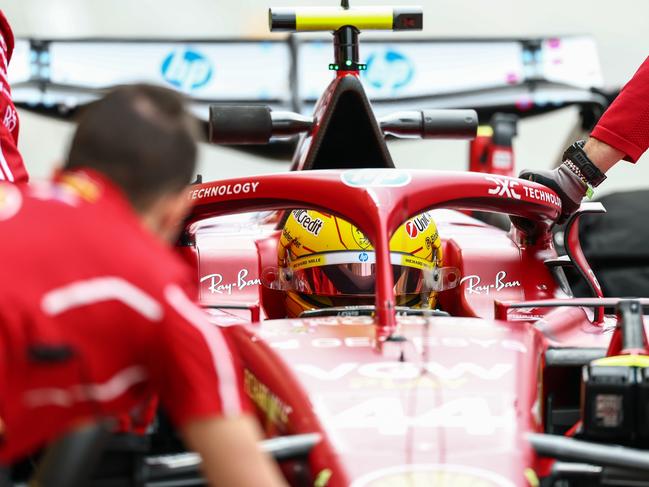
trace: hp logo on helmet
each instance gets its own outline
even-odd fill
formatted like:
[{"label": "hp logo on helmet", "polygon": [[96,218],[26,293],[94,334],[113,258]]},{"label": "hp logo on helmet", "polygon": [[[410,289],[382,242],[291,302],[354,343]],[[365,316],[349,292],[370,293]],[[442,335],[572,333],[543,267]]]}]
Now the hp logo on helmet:
[{"label": "hp logo on helmet", "polygon": [[369,255],[365,252],[361,252],[358,257],[360,262],[367,262],[369,258]]},{"label": "hp logo on helmet", "polygon": [[382,91],[386,91],[390,92],[399,90],[409,84],[413,80],[415,69],[411,60],[402,53],[394,49],[388,49],[376,51],[369,56],[367,60],[367,69],[363,72],[365,80],[374,88]]},{"label": "hp logo on helmet", "polygon": [[213,68],[209,59],[201,53],[188,47],[187,49],[178,49],[169,54],[164,60],[161,67],[161,72],[164,79],[169,83],[180,90],[186,92],[190,92],[206,85],[212,77],[213,73]]}]

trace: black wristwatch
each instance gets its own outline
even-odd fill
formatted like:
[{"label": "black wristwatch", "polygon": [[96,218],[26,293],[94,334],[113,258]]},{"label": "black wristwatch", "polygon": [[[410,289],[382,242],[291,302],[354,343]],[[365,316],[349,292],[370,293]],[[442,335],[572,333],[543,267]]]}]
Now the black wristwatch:
[{"label": "black wristwatch", "polygon": [[583,150],[586,141],[580,140],[570,146],[563,154],[563,161],[574,173],[588,185],[595,187],[599,186],[606,178],[604,174],[591,160]]}]

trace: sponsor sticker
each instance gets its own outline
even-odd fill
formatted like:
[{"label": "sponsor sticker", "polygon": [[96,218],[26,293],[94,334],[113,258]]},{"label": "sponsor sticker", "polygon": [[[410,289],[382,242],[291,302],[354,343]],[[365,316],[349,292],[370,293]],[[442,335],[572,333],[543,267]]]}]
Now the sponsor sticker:
[{"label": "sponsor sticker", "polygon": [[432,219],[429,213],[426,212],[406,222],[405,229],[407,233],[411,239],[415,239],[419,234],[427,229],[430,225]]},{"label": "sponsor sticker", "polygon": [[342,173],[341,178],[342,182],[348,186],[361,188],[376,187],[399,187],[404,186],[410,183],[412,179],[410,173],[401,170],[393,169],[359,169],[357,170],[349,170]]},{"label": "sponsor sticker", "polygon": [[434,246],[439,237],[437,230],[432,236],[426,236],[425,241],[426,249],[429,250]]},{"label": "sponsor sticker", "polygon": [[297,223],[301,225],[304,229],[315,236],[318,236],[322,228],[324,223],[322,219],[318,218],[314,218],[310,216],[307,210],[293,210],[293,216]]},{"label": "sponsor sticker", "polygon": [[480,276],[476,275],[470,275],[463,277],[460,281],[460,285],[467,283],[465,290],[466,294],[483,295],[488,295],[493,291],[499,292],[504,289],[521,287],[521,282],[517,280],[507,280],[507,274],[504,270],[497,273],[493,282],[483,283]]},{"label": "sponsor sticker", "polygon": [[232,295],[233,291],[243,291],[245,288],[262,284],[260,278],[250,278],[248,269],[241,269],[237,275],[237,279],[233,282],[224,282],[224,278],[222,274],[215,273],[204,276],[200,280],[201,283],[208,282],[208,288],[211,294],[223,294]]},{"label": "sponsor sticker", "polygon": [[490,175],[485,177],[486,180],[491,182],[495,185],[488,190],[488,194],[520,200],[523,193],[527,199],[539,201],[552,204],[557,207],[561,208],[561,203],[560,199],[557,195],[546,190],[531,187],[516,180]]},{"label": "sponsor sticker", "polygon": [[291,233],[289,229],[285,227],[283,230],[282,235],[285,240],[286,240],[287,244],[296,248],[301,248],[302,246],[298,238],[295,238]]},{"label": "sponsor sticker", "polygon": [[468,466],[449,464],[411,464],[390,467],[382,469],[363,475],[352,483],[350,487],[409,487],[413,486],[448,487],[454,486],[461,487],[514,487],[513,483],[495,472]]},{"label": "sponsor sticker", "polygon": [[254,193],[256,192],[260,182],[249,182],[247,183],[241,183],[221,185],[217,184],[210,186],[192,190],[189,194],[189,198],[193,200],[221,196]]},{"label": "sponsor sticker", "polygon": [[404,436],[410,428],[421,432],[441,427],[450,430],[464,430],[468,435],[477,436],[492,435],[498,431],[507,431],[515,420],[516,414],[513,407],[500,407],[495,411],[483,397],[458,397],[453,394],[454,399],[421,408],[414,411],[407,407],[407,401],[395,395],[375,395],[367,396],[367,398],[342,409],[332,409],[326,402],[325,398],[318,398],[315,406],[316,412],[330,428],[338,430],[372,430],[383,436]]},{"label": "sponsor sticker", "polygon": [[351,229],[352,237],[356,243],[360,248],[364,250],[370,247],[371,243],[367,237],[356,227],[352,226]]},{"label": "sponsor sticker", "polygon": [[421,258],[411,255],[407,254],[403,254],[401,262],[401,265],[414,268],[431,270],[435,268],[435,264],[431,262]]},{"label": "sponsor sticker", "polygon": [[[298,373],[323,381],[333,382],[352,376],[383,380],[412,380],[421,376],[424,371],[430,376],[443,380],[456,380],[464,378],[472,378],[484,381],[495,381],[500,380],[512,371],[513,366],[508,363],[499,363],[491,364],[487,367],[469,362],[461,362],[451,365],[431,361],[420,364],[404,362],[387,362],[360,363],[356,362],[342,362],[331,368],[324,368],[311,364],[296,364],[294,368]],[[312,340],[312,345],[318,344],[313,348],[339,348],[341,340],[336,338],[319,338]],[[361,342],[352,346],[360,346]]]},{"label": "sponsor sticker", "polygon": [[304,269],[314,267],[322,266],[326,264],[326,257],[323,255],[313,255],[297,259],[290,264],[291,268],[294,270]]},{"label": "sponsor sticker", "polygon": [[288,423],[289,416],[293,409],[280,399],[264,384],[251,372],[247,368],[244,371],[244,390],[253,402],[266,416],[269,421],[277,426],[282,427]]},{"label": "sponsor sticker", "polygon": [[496,185],[488,190],[488,194],[517,199],[522,199],[516,188],[519,186],[519,182],[514,180],[502,178],[494,176],[486,176],[485,179],[493,183]]}]

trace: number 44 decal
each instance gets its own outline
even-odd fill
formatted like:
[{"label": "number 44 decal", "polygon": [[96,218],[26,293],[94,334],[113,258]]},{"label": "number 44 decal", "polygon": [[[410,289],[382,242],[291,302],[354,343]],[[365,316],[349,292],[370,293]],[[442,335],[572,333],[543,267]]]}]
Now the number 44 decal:
[{"label": "number 44 decal", "polygon": [[337,429],[376,429],[383,435],[404,435],[409,428],[456,428],[463,429],[470,435],[489,435],[515,424],[515,414],[513,409],[505,408],[501,415],[494,415],[486,400],[479,397],[469,397],[454,399],[443,404],[415,414],[411,414],[405,409],[402,400],[396,397],[373,397],[346,409],[334,413],[322,402],[316,405],[316,409],[325,424]]}]

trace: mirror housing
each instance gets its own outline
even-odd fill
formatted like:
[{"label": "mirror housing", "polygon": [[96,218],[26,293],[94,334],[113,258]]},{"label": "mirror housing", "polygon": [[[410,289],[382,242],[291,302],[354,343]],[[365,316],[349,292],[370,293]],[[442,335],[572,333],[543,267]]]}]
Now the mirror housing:
[{"label": "mirror housing", "polygon": [[267,106],[236,106],[210,105],[209,110],[209,142],[217,144],[267,144],[274,137],[290,137],[310,130],[313,125],[313,119],[293,112],[273,111]]},{"label": "mirror housing", "polygon": [[424,110],[402,111],[387,115],[379,120],[381,129],[385,135],[390,135],[400,138],[446,139],[472,139],[476,137],[478,126],[478,118],[476,110],[464,109],[428,109]]}]

